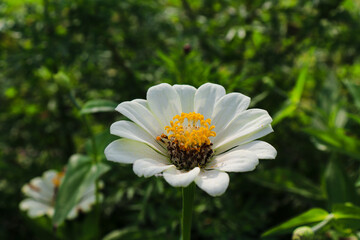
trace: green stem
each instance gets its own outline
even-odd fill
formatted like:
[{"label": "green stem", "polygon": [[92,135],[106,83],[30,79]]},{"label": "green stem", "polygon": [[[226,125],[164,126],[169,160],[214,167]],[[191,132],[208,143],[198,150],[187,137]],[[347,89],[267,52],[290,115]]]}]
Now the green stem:
[{"label": "green stem", "polygon": [[[95,164],[99,163],[99,160],[97,156],[98,155],[97,151],[96,142],[95,136],[93,132],[87,116],[85,115],[81,115],[82,121],[83,121],[88,133],[90,137],[91,144],[93,153],[93,159],[92,157],[93,164]],[[99,179],[95,179],[95,205],[98,225],[99,227],[101,209],[100,202],[100,184]],[[74,92],[71,91],[69,95],[72,102],[79,112],[81,110],[81,106],[78,103],[74,95]],[[98,236],[97,235],[96,239],[100,239],[100,233],[99,231],[97,232]]]},{"label": "green stem", "polygon": [[326,225],[333,219],[334,219],[334,215],[333,214],[329,214],[323,221],[312,227],[312,229],[315,233],[316,232],[322,228]]},{"label": "green stem", "polygon": [[86,127],[89,135],[90,135],[90,139],[92,147],[93,155],[93,162],[94,164],[98,163],[97,154],[97,148],[96,143],[95,136],[90,126],[89,121],[87,116],[83,115],[82,117]]},{"label": "green stem", "polygon": [[[97,151],[96,144],[95,136],[92,130],[87,116],[85,115],[81,115],[81,118],[83,122],[90,137],[91,144],[93,153],[93,164],[98,163],[97,155]],[[74,95],[74,92],[71,91],[69,94],[70,99],[78,111],[82,110],[81,109],[81,107],[78,103]]]},{"label": "green stem", "polygon": [[191,231],[192,215],[194,198],[195,188],[195,183],[191,183],[188,187],[182,189],[183,202],[182,215],[182,224],[181,222],[182,231],[181,240],[190,240],[191,238]]},{"label": "green stem", "polygon": [[[85,115],[82,116],[82,117],[86,127],[89,135],[90,135],[90,139],[92,147],[93,155],[93,164],[95,164],[99,163],[99,160],[97,156],[98,155],[97,150],[96,142],[94,133],[93,132],[87,116]],[[97,219],[97,225],[100,226],[100,216],[101,212],[100,199],[100,188],[99,183],[100,185],[99,179],[96,179],[95,182],[95,204]],[[96,239],[100,239],[100,228],[98,228],[97,235],[95,238]]]}]

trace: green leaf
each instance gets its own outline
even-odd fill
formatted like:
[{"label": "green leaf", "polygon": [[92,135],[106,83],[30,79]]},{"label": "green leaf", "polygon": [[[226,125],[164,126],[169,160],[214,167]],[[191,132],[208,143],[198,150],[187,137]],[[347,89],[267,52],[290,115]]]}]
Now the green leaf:
[{"label": "green leaf", "polygon": [[172,71],[173,71],[177,72],[178,70],[177,65],[176,67],[176,62],[166,54],[160,51],[157,51],[157,54],[158,56],[168,68]]},{"label": "green leaf", "polygon": [[357,201],[355,192],[356,192],[354,184],[349,178],[344,168],[336,157],[332,157],[327,166],[324,177],[325,177],[325,186],[327,193],[329,202],[332,204],[349,202],[356,203]]},{"label": "green leaf", "polygon": [[301,71],[297,79],[295,87],[292,90],[289,95],[289,97],[287,101],[283,104],[279,111],[275,114],[273,122],[273,125],[275,125],[281,121],[283,119],[292,115],[296,110],[300,102],[302,94],[304,90],[305,85],[308,74],[308,68],[304,67]]},{"label": "green leaf", "polygon": [[297,108],[297,106],[289,100],[284,103],[279,111],[275,114],[273,122],[273,125],[276,125],[278,123],[283,119],[290,116],[294,113]]},{"label": "green leaf", "polygon": [[104,236],[103,240],[112,240],[125,239],[126,236],[132,233],[140,232],[139,231],[139,229],[137,227],[133,226],[125,228],[124,228],[120,230],[114,230],[106,235],[107,236]]},{"label": "green leaf", "polygon": [[333,205],[332,212],[334,216],[334,219],[347,219],[360,220],[360,207],[348,203],[346,204],[337,204]]},{"label": "green leaf", "polygon": [[330,149],[340,153],[342,153],[357,159],[358,160],[360,160],[360,141],[358,140],[354,137],[347,136],[342,129],[322,130],[308,128],[308,129],[303,130],[315,138],[316,140],[330,148]]},{"label": "green leaf", "polygon": [[271,188],[277,190],[281,191],[285,191],[297,194],[307,198],[318,199],[320,200],[325,198],[325,194],[322,194],[322,190],[318,187],[312,182],[308,179],[292,170],[286,169],[277,168],[277,169],[270,170],[253,174],[249,178],[253,181],[263,186]]},{"label": "green leaf", "polygon": [[89,240],[93,240],[98,239],[100,228],[101,227],[98,221],[98,212],[96,211],[90,211],[92,212],[87,212],[86,215],[82,216],[77,221],[73,221],[72,220],[70,224],[65,224],[61,226],[57,229],[57,233],[59,230],[63,230],[63,235],[65,235],[60,238],[57,239],[64,239]]},{"label": "green leaf", "polygon": [[304,89],[308,74],[308,67],[304,67],[301,71],[297,79],[297,80],[296,84],[294,88],[291,92],[290,95],[290,99],[292,103],[297,104],[300,102],[302,94]]},{"label": "green leaf", "polygon": [[318,208],[314,208],[310,210],[297,216],[269,230],[262,234],[262,237],[273,235],[276,235],[290,232],[296,228],[296,227],[311,224],[320,222],[324,220],[329,214],[328,212],[322,209]]},{"label": "green leaf", "polygon": [[71,81],[69,77],[65,72],[61,71],[57,72],[54,76],[54,79],[56,83],[57,83],[61,86],[66,88],[71,89],[72,86]]},{"label": "green leaf", "polygon": [[99,99],[95,99],[97,100],[91,100],[85,103],[83,107],[80,112],[82,114],[88,114],[100,112],[109,112],[114,111],[117,105],[117,103],[113,102],[114,101]]},{"label": "green leaf", "polygon": [[[95,135],[96,149],[97,156],[96,157],[100,159],[105,159],[104,151],[107,145],[108,145],[113,141],[119,138],[116,136],[111,135],[108,129]],[[93,152],[91,139],[88,139],[85,144],[85,148],[88,155],[92,155],[93,157],[94,153]]]},{"label": "green leaf", "polygon": [[347,87],[349,91],[354,99],[355,103],[355,105],[359,110],[360,108],[360,84],[358,84],[348,81],[346,81],[345,84]]},{"label": "green leaf", "polygon": [[306,132],[317,139],[318,140],[323,143],[334,148],[339,149],[342,147],[342,144],[339,138],[333,133],[329,131],[324,130],[312,129],[309,129],[311,128],[303,130]]},{"label": "green leaf", "polygon": [[53,225],[59,225],[65,220],[68,215],[70,211],[79,201],[87,189],[103,174],[109,170],[109,167],[103,163],[93,164],[91,159],[87,156],[76,154],[71,157],[68,165],[66,171],[62,184],[60,185],[55,205],[55,212],[53,218]]},{"label": "green leaf", "polygon": [[355,114],[348,113],[347,116],[358,124],[360,125],[360,116]]},{"label": "green leaf", "polygon": [[354,233],[358,230],[360,229],[360,207],[348,203],[344,204],[337,204],[333,205],[332,214],[333,212],[334,218],[334,224],[337,229],[349,232],[349,230]]},{"label": "green leaf", "polygon": [[150,239],[163,239],[163,238],[166,234],[166,229],[167,228],[163,227],[156,229],[150,229],[142,228],[140,229],[136,226],[131,226],[121,229],[114,230],[106,235],[102,240],[129,240]]}]

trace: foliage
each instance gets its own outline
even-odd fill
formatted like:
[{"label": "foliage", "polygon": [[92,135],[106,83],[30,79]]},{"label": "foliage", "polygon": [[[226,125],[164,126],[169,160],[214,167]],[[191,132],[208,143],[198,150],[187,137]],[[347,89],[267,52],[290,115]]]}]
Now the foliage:
[{"label": "foliage", "polygon": [[[76,0],[5,0],[0,2],[0,212],[0,239],[97,239],[177,239],[179,235],[181,204],[180,189],[171,188],[160,178],[145,179],[136,177],[130,167],[106,162],[103,153],[105,146],[114,139],[109,133],[110,124],[123,116],[111,111],[119,102],[144,97],[148,87],[161,82],[193,85],[197,87],[207,81],[222,84],[228,92],[237,91],[252,97],[252,107],[266,108],[274,119],[274,132],[265,139],[277,148],[279,154],[275,161],[264,161],[255,172],[231,175],[231,183],[226,194],[218,198],[210,198],[200,191],[196,191],[192,235],[194,239],[259,239],[263,232],[264,239],[290,239],[292,229],[306,225],[317,228],[316,237],[327,239],[355,236],[360,229],[358,216],[360,179],[359,174],[360,144],[359,140],[360,108],[360,32],[360,6],[357,1],[347,0],[316,1],[288,0],[269,1],[201,0],[124,1]],[[26,182],[50,168],[62,169],[75,153],[87,160],[79,174],[77,184],[67,177],[73,193],[64,193],[63,203],[74,198],[88,178],[105,183],[101,192],[105,200],[89,214],[72,221],[66,221],[54,232],[51,221],[45,217],[33,220],[19,210],[18,205],[23,198],[20,189]],[[93,166],[101,166],[103,174],[88,175]],[[62,223],[59,216],[54,223]]]}]

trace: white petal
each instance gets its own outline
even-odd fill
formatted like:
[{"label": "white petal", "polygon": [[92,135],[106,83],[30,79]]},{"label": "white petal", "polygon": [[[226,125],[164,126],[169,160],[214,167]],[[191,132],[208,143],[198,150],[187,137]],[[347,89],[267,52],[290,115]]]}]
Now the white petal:
[{"label": "white petal", "polygon": [[77,217],[78,213],[78,211],[77,206],[76,206],[72,208],[68,214],[66,218],[69,220],[75,219]]},{"label": "white petal", "polygon": [[54,187],[53,180],[56,176],[58,172],[59,171],[53,170],[47,170],[47,171],[43,173],[42,178],[44,182],[47,186],[48,190],[52,192]]},{"label": "white petal", "polygon": [[241,145],[240,145],[231,150],[232,151],[241,150],[245,150],[249,151],[253,153],[260,159],[275,159],[277,152],[275,148],[273,146],[266,142],[262,141],[254,141],[249,143]]},{"label": "white petal", "polygon": [[28,185],[31,191],[34,191],[39,193],[43,198],[48,199],[52,199],[54,192],[53,194],[54,189],[53,178],[56,177],[57,173],[57,171],[53,170],[49,170],[45,172],[44,172],[42,176],[43,177],[37,177],[35,178],[30,181],[30,185]]},{"label": "white petal", "polygon": [[42,216],[46,214],[47,214],[50,216],[52,216],[53,212],[53,207],[49,205],[45,204],[41,202],[36,201],[32,199],[24,199],[20,204],[20,209],[24,211],[28,211],[28,213],[29,217],[33,218]]},{"label": "white petal", "polygon": [[130,139],[145,143],[149,145],[155,149],[165,154],[168,152],[156,141],[154,137],[153,137],[143,129],[137,125],[132,122],[122,120],[124,121],[118,121],[112,124],[110,128],[110,133],[121,137]]},{"label": "white petal", "polygon": [[175,168],[171,168],[165,171],[164,170],[163,176],[167,182],[171,185],[175,187],[187,187],[190,183],[194,181],[194,180],[198,175],[200,171],[200,169],[199,167],[195,167],[195,168],[187,172],[178,170]]},{"label": "white petal", "polygon": [[235,151],[231,151],[215,156],[213,160],[211,162],[207,164],[206,168],[209,169],[216,169],[229,172],[245,172],[254,170],[257,165],[258,165],[259,161],[256,155],[253,153],[249,151],[243,150],[237,150]]},{"label": "white petal", "polygon": [[195,112],[204,115],[205,119],[211,118],[215,104],[221,97],[225,95],[225,88],[220,85],[210,83],[206,83],[199,87],[195,94],[194,102],[194,106]]},{"label": "white petal", "polygon": [[250,98],[242,94],[238,93],[231,93],[226,95],[219,99],[219,101],[215,104],[214,111],[212,115],[212,123],[215,127],[214,131],[217,132],[221,132],[234,118],[236,116],[242,112],[247,109],[250,103]]},{"label": "white petal", "polygon": [[92,194],[94,195],[88,197],[85,199],[81,200],[81,202],[77,204],[77,205],[72,208],[67,216],[67,219],[71,220],[77,217],[79,212],[86,212],[90,211],[93,204],[95,203],[96,199],[95,194]]},{"label": "white petal", "polygon": [[91,209],[92,205],[96,202],[96,197],[94,192],[92,195],[85,198],[81,200],[81,201],[77,206],[77,207],[82,210],[80,211],[87,212]]},{"label": "white petal", "polygon": [[215,154],[218,154],[224,152],[237,146],[245,144],[269,134],[269,133],[273,132],[273,130],[270,124],[269,124],[264,127],[259,129],[259,130],[238,138],[234,140],[220,146],[214,150]]},{"label": "white petal", "polygon": [[215,149],[229,142],[239,140],[237,139],[245,138],[259,131],[265,127],[272,122],[272,119],[266,111],[261,109],[251,109],[243,112],[234,118],[226,128],[222,132],[217,132],[217,136],[213,139],[214,149]]},{"label": "white petal", "polygon": [[51,185],[51,186],[46,183],[45,182],[43,178],[32,181],[31,180],[31,184],[32,184],[40,189],[40,194],[46,199],[52,199],[53,195],[54,195],[53,190],[54,192],[54,184]]},{"label": "white petal", "polygon": [[147,101],[148,100],[142,99],[135,99],[131,101],[134,102],[138,103],[148,109],[149,109],[149,107]]},{"label": "white petal", "polygon": [[133,165],[133,169],[134,173],[140,177],[144,176],[145,177],[150,177],[156,174],[160,173],[165,170],[176,166],[172,165],[167,165],[159,161],[158,161],[151,159],[138,159],[140,160],[136,160]]},{"label": "white petal", "polygon": [[120,103],[116,108],[116,110],[134,122],[145,130],[151,135],[155,137],[159,135],[163,132],[163,128],[161,126],[158,121],[150,111],[150,110],[145,107],[136,100],[130,102],[128,101]]},{"label": "white petal", "polygon": [[44,202],[49,203],[52,201],[53,193],[53,189],[51,190],[44,188],[43,183],[42,185],[43,180],[39,177],[35,177],[37,178],[32,179],[29,184],[27,184],[22,187],[22,191],[25,195],[34,199],[37,200]]},{"label": "white petal", "polygon": [[134,163],[137,159],[149,158],[154,159],[165,162],[168,161],[166,157],[160,154],[146,144],[132,140],[126,139],[120,139],[114,141],[107,146],[105,150],[105,155],[108,160],[123,163],[130,164]]},{"label": "white petal", "polygon": [[164,83],[151,87],[147,92],[147,99],[149,106],[151,110],[157,117],[163,127],[169,125],[174,116],[181,113],[181,104],[180,99],[177,93],[174,88],[172,88],[169,84]]},{"label": "white petal", "polygon": [[194,112],[194,99],[196,91],[196,88],[193,87],[188,85],[174,85],[173,88],[175,89],[179,96],[181,103],[182,108],[181,108],[184,113]]},{"label": "white petal", "polygon": [[213,196],[219,196],[223,194],[226,190],[229,184],[229,177],[227,173],[216,170],[204,170],[206,171],[201,171],[200,173],[195,180],[196,185],[199,187],[210,195]]}]

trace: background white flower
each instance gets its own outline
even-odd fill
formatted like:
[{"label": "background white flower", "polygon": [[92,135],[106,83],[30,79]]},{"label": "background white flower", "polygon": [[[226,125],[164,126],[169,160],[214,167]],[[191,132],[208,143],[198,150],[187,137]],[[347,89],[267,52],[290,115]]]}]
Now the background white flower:
[{"label": "background white flower", "polygon": [[[199,187],[212,196],[218,196],[225,192],[229,183],[229,175],[225,172],[244,172],[254,170],[260,159],[274,159],[277,153],[274,147],[265,142],[256,140],[274,131],[271,126],[272,119],[266,111],[261,109],[247,109],[250,103],[250,98],[240,93],[233,93],[227,94],[222,86],[216,84],[206,83],[197,89],[188,85],[170,85],[165,83],[152,87],[148,90],[146,99],[137,99],[119,104],[116,110],[132,121],[116,121],[110,128],[111,133],[123,138],[110,143],[105,150],[105,154],[108,160],[129,164],[133,164],[133,171],[139,176],[148,177],[161,174],[170,185],[177,187],[185,187],[194,181]],[[201,128],[201,133],[194,133],[190,145],[180,135],[190,134]],[[199,114],[191,121],[192,114]],[[168,132],[164,128],[173,130]],[[217,134],[210,134],[212,130]],[[209,118],[208,124],[204,123]]]},{"label": "background white flower", "polygon": [[[39,217],[45,215],[52,217],[54,213],[54,209],[56,198],[56,194],[58,189],[60,185],[64,174],[55,170],[49,170],[43,173],[42,177],[37,177],[33,179],[27,184],[24,185],[22,189],[23,193],[29,198],[24,199],[20,204],[20,209],[27,212],[29,217],[34,218]],[[95,183],[87,189],[80,201],[72,208],[67,217],[67,219],[72,219],[76,218],[79,212],[86,212],[90,211],[91,207],[96,201],[95,196]]]}]

